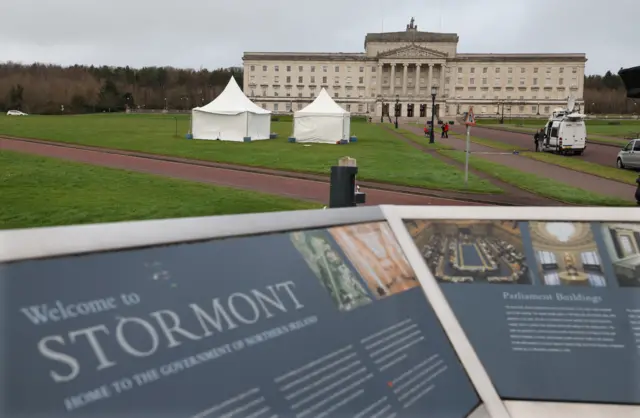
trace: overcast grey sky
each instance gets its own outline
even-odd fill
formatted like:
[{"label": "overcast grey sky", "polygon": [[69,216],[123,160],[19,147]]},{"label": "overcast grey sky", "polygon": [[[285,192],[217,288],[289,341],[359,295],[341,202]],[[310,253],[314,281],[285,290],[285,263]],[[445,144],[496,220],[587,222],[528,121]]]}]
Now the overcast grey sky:
[{"label": "overcast grey sky", "polygon": [[189,0],[184,2],[159,0],[5,0],[0,9],[0,61],[45,62],[64,64],[128,65],[134,67],[148,66],[203,67],[211,69],[241,64],[243,51],[362,52],[365,33],[384,31],[402,31],[412,15],[421,31],[459,33],[458,51],[463,53],[582,52],[587,54],[587,74],[604,73],[608,68],[617,73],[618,68],[640,65],[640,0],[372,0],[366,1],[344,0]]}]

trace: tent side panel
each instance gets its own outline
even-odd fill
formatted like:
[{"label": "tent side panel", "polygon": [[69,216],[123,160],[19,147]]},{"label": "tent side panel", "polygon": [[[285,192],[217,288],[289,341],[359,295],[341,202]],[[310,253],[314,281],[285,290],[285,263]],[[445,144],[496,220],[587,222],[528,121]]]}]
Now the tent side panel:
[{"label": "tent side panel", "polygon": [[345,114],[343,118],[343,130],[342,135],[343,133],[343,138],[341,139],[349,140],[350,136],[351,136],[350,127],[350,114]]},{"label": "tent side panel", "polygon": [[193,135],[195,139],[203,139],[214,140],[218,139],[228,141],[243,141],[246,130],[246,115],[242,113],[234,115],[223,115],[201,112],[197,111],[193,111]]},{"label": "tent side panel", "polygon": [[307,143],[321,143],[334,144],[342,138],[343,124],[343,119],[341,115],[332,115],[322,116],[318,115],[308,116],[299,115],[294,117],[294,135],[296,142]]},{"label": "tent side panel", "polygon": [[271,127],[271,114],[260,114],[248,113],[248,128],[249,136],[254,140],[258,140],[269,139],[270,135]]}]

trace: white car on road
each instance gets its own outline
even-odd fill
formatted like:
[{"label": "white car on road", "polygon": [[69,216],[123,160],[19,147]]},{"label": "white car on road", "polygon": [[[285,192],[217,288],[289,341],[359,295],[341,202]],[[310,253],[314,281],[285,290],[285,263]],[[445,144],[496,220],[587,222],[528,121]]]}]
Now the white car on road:
[{"label": "white car on road", "polygon": [[7,112],[7,116],[26,116],[27,114],[18,110],[10,110]]},{"label": "white car on road", "polygon": [[640,169],[640,139],[634,139],[629,142],[618,154],[616,164],[617,168],[627,168],[636,170]]}]

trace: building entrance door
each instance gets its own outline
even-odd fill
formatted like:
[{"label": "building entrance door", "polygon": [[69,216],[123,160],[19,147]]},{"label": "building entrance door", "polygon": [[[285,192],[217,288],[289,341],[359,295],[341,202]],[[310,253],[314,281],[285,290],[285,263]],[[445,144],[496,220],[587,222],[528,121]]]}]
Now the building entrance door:
[{"label": "building entrance door", "polygon": [[420,117],[426,117],[426,104],[421,104],[420,107]]},{"label": "building entrance door", "polygon": [[402,115],[402,104],[398,103],[397,103],[394,105],[395,109],[395,117],[401,117]]},{"label": "building entrance door", "polygon": [[407,107],[407,117],[411,118],[414,117],[414,104],[408,104]]},{"label": "building entrance door", "polygon": [[389,103],[383,103],[382,108],[382,116],[389,116]]}]

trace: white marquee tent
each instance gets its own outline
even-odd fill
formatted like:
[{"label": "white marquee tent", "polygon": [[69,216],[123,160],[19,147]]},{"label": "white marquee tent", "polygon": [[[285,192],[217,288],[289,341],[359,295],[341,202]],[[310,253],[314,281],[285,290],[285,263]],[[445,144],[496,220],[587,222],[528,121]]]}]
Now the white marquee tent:
[{"label": "white marquee tent", "polygon": [[334,144],[341,140],[349,140],[350,134],[350,113],[335,102],[323,88],[316,99],[310,104],[303,109],[294,113],[294,135],[296,142],[307,143],[311,142],[320,143],[330,143]]},{"label": "white marquee tent", "polygon": [[243,141],[245,137],[249,137],[253,140],[270,139],[271,112],[260,107],[247,98],[238,85],[233,77],[232,77],[224,90],[218,97],[208,104],[202,107],[192,109],[192,134],[195,139],[200,139],[234,141]]}]

